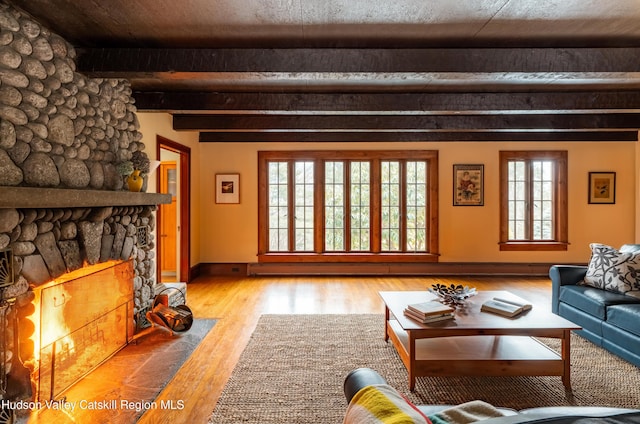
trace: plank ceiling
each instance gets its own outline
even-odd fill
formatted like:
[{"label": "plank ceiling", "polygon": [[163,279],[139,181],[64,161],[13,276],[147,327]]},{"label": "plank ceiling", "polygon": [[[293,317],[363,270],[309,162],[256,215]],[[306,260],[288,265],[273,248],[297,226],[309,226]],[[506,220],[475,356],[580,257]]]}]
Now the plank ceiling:
[{"label": "plank ceiling", "polygon": [[11,0],[13,4],[71,42],[78,51],[78,71],[94,77],[126,78],[131,82],[138,111],[169,111],[175,130],[198,130],[201,142],[256,141],[495,141],[637,141],[640,124],[640,0],[264,0]]}]

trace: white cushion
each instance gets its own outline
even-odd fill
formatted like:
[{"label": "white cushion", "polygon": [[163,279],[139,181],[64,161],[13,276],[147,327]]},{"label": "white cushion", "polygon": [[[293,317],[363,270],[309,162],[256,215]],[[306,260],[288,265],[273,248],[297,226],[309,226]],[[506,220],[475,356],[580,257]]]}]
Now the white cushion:
[{"label": "white cushion", "polygon": [[605,290],[617,293],[640,297],[640,284],[638,280],[640,277],[640,252],[627,252],[623,253],[612,247],[607,245],[595,243],[590,244],[592,254],[584,280],[584,284]]}]

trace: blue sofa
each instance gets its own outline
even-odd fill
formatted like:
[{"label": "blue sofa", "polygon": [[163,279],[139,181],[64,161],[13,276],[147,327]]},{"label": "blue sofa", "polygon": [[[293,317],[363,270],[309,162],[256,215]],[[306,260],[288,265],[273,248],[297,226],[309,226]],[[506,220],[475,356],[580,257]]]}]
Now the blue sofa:
[{"label": "blue sofa", "polygon": [[[587,271],[587,266],[570,265],[555,265],[550,268],[549,275],[552,282],[552,312],[557,314],[579,325],[584,328],[577,333],[614,354],[640,367],[640,298],[612,292],[589,286],[579,284],[583,279]],[[640,245],[632,244],[621,246],[619,252],[640,252]]]}]

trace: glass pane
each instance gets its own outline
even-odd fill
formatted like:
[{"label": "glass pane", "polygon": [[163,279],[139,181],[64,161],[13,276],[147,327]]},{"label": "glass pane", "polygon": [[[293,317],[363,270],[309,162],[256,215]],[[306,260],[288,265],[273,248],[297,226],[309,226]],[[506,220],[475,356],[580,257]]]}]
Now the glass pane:
[{"label": "glass pane", "polygon": [[384,251],[395,251],[400,250],[400,224],[399,220],[400,212],[400,162],[396,161],[383,161],[381,164],[381,227],[381,249]]},{"label": "glass pane", "polygon": [[325,203],[324,207],[325,213],[325,218],[324,237],[325,243],[324,247],[325,251],[344,251],[344,166],[343,162],[334,162],[330,161],[325,163]]},{"label": "glass pane", "polygon": [[295,242],[294,251],[313,251],[314,205],[314,163],[310,161],[300,161],[294,163],[294,209],[295,213],[294,226],[294,236]]},{"label": "glass pane", "polygon": [[[553,160],[532,160],[528,161],[513,161],[509,163],[508,200],[509,237],[515,240],[553,240],[554,214],[554,195],[555,185]],[[527,166],[531,168],[527,173]]]},{"label": "glass pane", "polygon": [[288,251],[288,162],[269,162],[268,167],[268,213],[269,218],[268,229],[269,251]]},{"label": "glass pane", "polygon": [[350,231],[351,237],[351,250],[356,251],[361,251],[370,250],[369,238],[370,228],[370,162],[354,162],[350,162],[350,172],[351,210],[350,208],[351,227]]},{"label": "glass pane", "polygon": [[426,217],[427,213],[426,209],[427,189],[426,179],[427,165],[426,161],[408,161],[406,164],[406,212],[405,223],[407,239],[406,246],[406,251],[426,251]]}]

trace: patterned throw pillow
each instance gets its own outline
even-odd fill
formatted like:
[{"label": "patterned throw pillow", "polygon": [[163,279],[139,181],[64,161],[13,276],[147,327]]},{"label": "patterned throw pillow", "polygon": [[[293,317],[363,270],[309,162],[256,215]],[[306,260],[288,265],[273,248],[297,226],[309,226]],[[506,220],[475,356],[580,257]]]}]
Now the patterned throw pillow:
[{"label": "patterned throw pillow", "polygon": [[584,280],[584,284],[605,290],[622,294],[630,295],[636,297],[640,297],[640,253],[623,253],[612,247],[603,244],[593,243],[589,245],[591,246],[592,254]]}]

